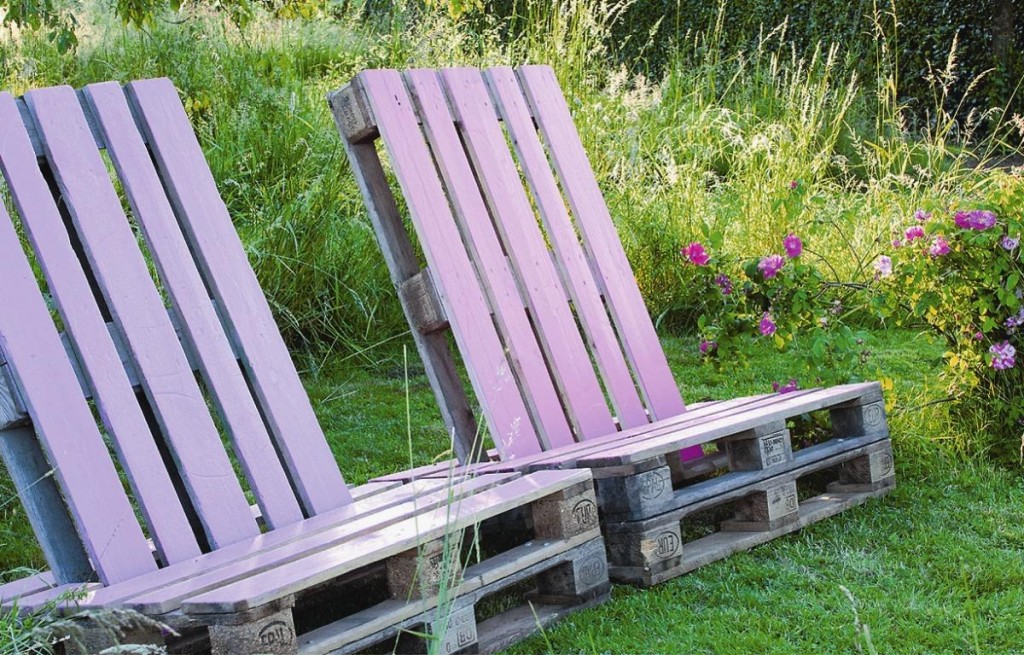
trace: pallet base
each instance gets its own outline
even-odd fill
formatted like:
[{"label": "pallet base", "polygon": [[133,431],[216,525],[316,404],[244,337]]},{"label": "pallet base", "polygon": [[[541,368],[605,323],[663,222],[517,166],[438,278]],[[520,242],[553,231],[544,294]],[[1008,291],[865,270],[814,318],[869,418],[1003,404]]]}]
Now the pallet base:
[{"label": "pallet base", "polygon": [[[682,505],[656,516],[638,521],[606,521],[604,527],[610,561],[610,578],[614,581],[645,587],[673,578],[742,550],[756,546],[889,492],[896,486],[890,442],[884,439],[804,463],[791,470],[767,478],[759,471],[732,473],[676,494]],[[719,531],[685,542],[686,526],[696,514],[714,512]],[[721,517],[722,511],[732,509],[732,518]],[[735,484],[745,479],[750,480],[747,484]]]},{"label": "pallet base", "polygon": [[826,493],[801,502],[797,520],[793,521],[771,530],[746,532],[740,531],[721,531],[682,545],[683,553],[677,564],[660,570],[653,570],[649,567],[609,566],[609,575],[612,581],[640,587],[648,587],[680,576],[703,566],[725,558],[734,553],[750,549],[784,535],[795,532],[806,526],[838,514],[847,509],[863,504],[869,499],[882,496],[890,492],[895,486],[894,482],[876,491]]}]

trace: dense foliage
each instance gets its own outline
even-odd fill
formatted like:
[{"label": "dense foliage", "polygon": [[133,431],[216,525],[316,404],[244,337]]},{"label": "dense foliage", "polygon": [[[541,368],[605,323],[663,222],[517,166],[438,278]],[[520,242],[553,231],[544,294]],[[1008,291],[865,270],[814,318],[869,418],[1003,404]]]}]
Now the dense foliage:
[{"label": "dense foliage", "polygon": [[680,42],[715,23],[721,8],[727,42],[737,49],[748,49],[755,45],[756,35],[785,23],[785,36],[801,52],[819,43],[843,43],[863,76],[874,76],[880,55],[872,17],[877,10],[889,14],[885,19],[893,25],[892,42],[898,62],[901,95],[916,106],[915,116],[923,118],[931,107],[932,96],[928,78],[947,66],[947,59],[955,40],[959,41],[958,59],[961,74],[953,90],[953,98],[963,98],[971,84],[976,85],[969,97],[970,106],[979,110],[1010,104],[1013,111],[1024,109],[1017,87],[1024,73],[1024,4],[1019,0],[966,0],[958,2],[919,0],[899,0],[893,3],[876,0],[836,1],[729,0],[721,4],[696,0],[638,0],[627,9],[615,27],[615,42],[621,45],[621,55],[627,60],[642,54],[655,71],[661,71]]}]

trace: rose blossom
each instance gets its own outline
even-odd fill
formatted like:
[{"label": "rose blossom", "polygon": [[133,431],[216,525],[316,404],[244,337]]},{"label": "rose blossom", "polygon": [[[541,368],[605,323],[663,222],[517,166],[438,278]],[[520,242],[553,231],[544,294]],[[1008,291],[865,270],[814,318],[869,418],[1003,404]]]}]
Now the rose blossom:
[{"label": "rose blossom", "polygon": [[937,235],[928,250],[929,254],[933,257],[938,257],[946,255],[950,252],[950,247],[948,243],[941,235]]},{"label": "rose blossom", "polygon": [[954,220],[955,224],[962,229],[970,229],[979,231],[988,229],[994,226],[996,222],[996,217],[995,213],[985,210],[973,210],[964,212],[956,212]]},{"label": "rose blossom", "polygon": [[799,257],[801,255],[803,247],[801,239],[796,235],[790,232],[783,240],[783,245],[787,255],[791,259]]},{"label": "rose blossom", "polygon": [[690,262],[698,266],[706,266],[710,259],[703,245],[698,242],[693,242],[681,249],[680,254]]},{"label": "rose blossom", "polygon": [[763,316],[759,323],[759,330],[762,335],[766,336],[770,336],[775,334],[777,327],[770,314],[766,312]]},{"label": "rose blossom", "polygon": [[762,258],[757,267],[762,273],[765,279],[770,279],[774,278],[784,265],[785,261],[781,255],[773,254]]}]

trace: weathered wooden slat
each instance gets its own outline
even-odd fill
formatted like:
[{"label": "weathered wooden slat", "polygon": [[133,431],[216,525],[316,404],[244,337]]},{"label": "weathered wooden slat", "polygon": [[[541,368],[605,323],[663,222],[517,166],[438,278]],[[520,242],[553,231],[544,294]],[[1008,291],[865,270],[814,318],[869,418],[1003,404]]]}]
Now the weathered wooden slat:
[{"label": "weathered wooden slat", "polygon": [[[193,557],[200,551],[181,506],[173,502],[175,496],[170,475],[164,466],[125,369],[118,365],[121,359],[104,321],[81,263],[75,253],[66,226],[46,180],[38,167],[25,132],[12,123],[6,129],[6,139],[0,152],[0,163],[22,218],[22,222],[48,283],[50,292],[70,335],[75,358],[67,358],[73,369],[75,361],[87,364],[79,373],[89,388],[96,390],[96,405],[101,419],[112,440],[161,556],[170,560]],[[15,115],[12,103],[3,101],[5,117]]]},{"label": "weathered wooden slat", "polygon": [[[482,476],[453,486],[442,480],[423,481],[418,484],[402,485],[307,519],[299,524],[291,524],[263,534],[252,540],[232,545],[206,554],[201,558],[172,565],[144,577],[94,591],[78,602],[82,608],[95,609],[120,604],[127,600],[242,562],[258,555],[269,556],[277,549],[297,542],[314,543],[318,537],[330,531],[334,538],[342,540],[365,529],[399,521],[429,507],[440,499],[432,496],[442,490],[456,498],[505,483],[516,478],[518,473]],[[45,602],[46,598],[40,597],[39,602]],[[421,500],[428,505],[420,505]]]},{"label": "weathered wooden slat", "polygon": [[[156,565],[87,404],[82,396],[32,272],[6,209],[0,204],[0,305],[0,345],[5,353],[18,386],[25,392],[27,408],[44,450],[66,495],[67,503],[89,558],[104,582],[115,582],[154,570]],[[0,93],[0,116],[4,125],[17,125],[20,121],[12,97]],[[51,568],[59,572],[60,561],[50,561]],[[6,145],[7,139],[0,139],[0,149]]]},{"label": "weathered wooden slat", "polygon": [[170,80],[158,79],[132,83],[125,88],[151,149],[170,200],[203,278],[220,306],[229,335],[235,335],[248,378],[306,514],[313,515],[351,502],[350,496],[279,331],[216,185],[177,93]]},{"label": "weathered wooden slat", "polygon": [[[5,375],[6,367],[6,360],[0,352],[0,430],[8,424],[28,421],[24,405],[16,388],[11,387]],[[106,327],[130,383],[137,391],[141,391],[139,376],[127,348],[114,322],[107,322]],[[66,332],[62,332],[60,337],[87,401],[93,399],[95,394],[83,369],[71,337]],[[194,372],[200,368],[191,347],[186,343],[178,319],[173,310],[169,310],[168,314],[190,366]],[[237,347],[231,342],[233,356],[238,360]]]},{"label": "weathered wooden slat", "polygon": [[285,472],[276,455],[273,444],[203,282],[192,258],[145,144],[138,132],[120,84],[111,82],[86,86],[85,95],[99,124],[110,156],[176,313],[180,316],[184,334],[200,365],[206,384],[219,411],[267,525],[271,528],[301,520],[303,515]]},{"label": "weathered wooden slat", "polygon": [[266,572],[188,599],[183,604],[184,611],[197,614],[240,611],[268,603],[320,582],[327,581],[345,571],[407,550],[421,543],[442,537],[446,532],[461,529],[559,491],[590,480],[589,471],[544,471],[529,475],[496,488],[479,493],[450,506],[441,507],[406,521],[378,530],[354,543],[346,543],[343,547],[326,550],[294,562],[276,567]]},{"label": "weathered wooden slat", "polygon": [[519,79],[536,117],[539,129],[548,146],[551,159],[575,218],[592,266],[597,274],[624,348],[632,365],[634,374],[655,421],[685,412],[685,407],[668,365],[641,295],[566,104],[552,69],[546,66],[525,66],[518,69]]},{"label": "weathered wooden slat", "polygon": [[[460,234],[473,268],[457,272],[461,279],[473,278],[474,270],[482,281],[483,295],[489,304],[473,308],[479,314],[493,313],[523,397],[534,419],[541,445],[546,449],[571,444],[574,438],[552,378],[529,320],[522,308],[523,300],[491,221],[485,204],[451,115],[437,75],[432,69],[407,71],[405,77],[423,124],[423,129],[452,206]],[[536,447],[520,440],[509,444],[510,454],[529,454]],[[432,224],[425,224],[423,229],[439,233],[443,228]],[[446,220],[448,215],[438,212],[431,215],[432,221]],[[445,287],[451,282],[439,273],[438,280]],[[451,243],[449,248],[457,248],[460,243]]]},{"label": "weathered wooden slat", "polygon": [[[346,126],[351,119],[361,124],[375,124],[366,101],[351,99],[355,96],[363,97],[357,80],[329,96],[332,113],[341,133],[344,148],[367,208],[380,249],[387,263],[392,282],[401,297],[402,286],[409,280],[420,274],[420,268],[373,142],[351,141]],[[445,335],[437,332],[421,332],[413,329],[412,336],[439,406],[444,422],[451,434],[456,457],[463,462],[478,461],[482,456],[483,448],[478,445],[480,438],[476,421]],[[421,322],[415,308],[404,302],[402,308],[410,325],[417,325]],[[360,110],[360,116],[353,118],[351,113]],[[433,298],[440,304],[435,288]],[[444,314],[441,308],[435,315]]]},{"label": "weathered wooden slat", "polygon": [[[68,87],[55,87],[27,92],[26,99],[78,237],[116,325],[123,336],[141,377],[143,389],[179,468],[179,473],[213,548],[258,535],[258,530],[203,396],[179,343],[100,154],[93,143],[76,94]],[[166,497],[160,511],[151,513],[150,520],[157,521],[179,504]],[[107,373],[119,361],[115,354],[109,363],[89,368],[90,374]],[[144,460],[152,466],[161,460],[146,456]]]},{"label": "weathered wooden slat", "polygon": [[815,391],[805,394],[789,394],[777,396],[777,401],[753,410],[677,430],[645,439],[623,444],[607,450],[580,458],[576,463],[580,466],[610,466],[623,465],[644,460],[672,449],[681,449],[747,430],[762,424],[785,419],[795,415],[821,410],[840,403],[858,398],[877,389],[878,383],[844,385]]},{"label": "weathered wooden slat", "polygon": [[[31,143],[33,151],[38,159],[46,158],[44,148],[31,117],[28,107],[23,98],[17,98],[16,102]],[[97,148],[103,148],[105,144],[94,117],[87,110],[85,113],[86,120]],[[76,92],[81,94],[81,90]]]},{"label": "weathered wooden slat", "polygon": [[349,541],[384,527],[513,480],[515,475],[484,476],[455,485],[436,480],[406,485],[316,516],[300,524],[288,525],[265,534],[246,544],[238,544],[207,554],[200,560],[180,563],[139,579],[96,591],[80,602],[82,608],[95,608],[131,601],[138,610],[162,613],[178,608],[182,594],[199,593],[200,589],[212,588],[227,581],[241,579],[306,554]]},{"label": "weathered wooden slat", "polygon": [[[441,301],[464,356],[470,377],[489,424],[490,432],[503,458],[510,459],[529,451],[540,452],[540,443],[491,318],[478,310],[487,304],[461,241],[430,154],[416,121],[411,101],[398,73],[394,71],[367,71],[358,78],[366,94],[400,184],[406,196],[413,221],[417,226],[424,252],[433,275],[444,282],[440,291]],[[434,218],[439,211],[445,220]]]},{"label": "weathered wooden slat", "polygon": [[[554,259],[590,344],[620,424],[626,428],[647,424],[649,420],[638,393],[623,352],[606,311],[601,289],[587,260],[533,121],[529,106],[523,96],[512,68],[491,68],[486,75],[497,108],[509,133],[524,175],[531,189],[547,234],[554,248]],[[586,434],[587,438],[604,435]]]},{"label": "weathered wooden slat", "polygon": [[42,571],[7,583],[0,585],[0,601],[16,598],[20,596],[35,593],[42,590],[53,587],[57,584],[56,576],[50,571]]},{"label": "weathered wooden slat", "polygon": [[[444,69],[440,75],[451,103],[459,131],[505,250],[508,255],[533,319],[533,325],[548,361],[570,419],[581,439],[612,433],[616,428],[572,311],[566,300],[566,294],[511,155],[481,74],[476,68]],[[471,214],[463,219],[475,225],[484,224],[488,231],[493,227]]]},{"label": "weathered wooden slat", "polygon": [[[46,560],[53,566],[50,581],[71,582],[92,579],[94,572],[56,482],[54,471],[44,454],[34,431],[28,426],[0,430],[0,455]],[[23,587],[5,585],[0,591],[0,598],[11,598],[34,591]]]}]

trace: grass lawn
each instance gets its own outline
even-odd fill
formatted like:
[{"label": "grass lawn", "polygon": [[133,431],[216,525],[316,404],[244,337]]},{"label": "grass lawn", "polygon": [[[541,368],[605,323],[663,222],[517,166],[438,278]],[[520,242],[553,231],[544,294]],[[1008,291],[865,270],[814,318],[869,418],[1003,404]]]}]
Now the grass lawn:
[{"label": "grass lawn", "polygon": [[[823,653],[863,652],[900,653],[1024,653],[1024,485],[1019,475],[956,453],[955,430],[949,430],[942,405],[925,405],[940,395],[941,347],[915,332],[876,332],[869,342],[871,373],[895,379],[890,420],[896,453],[898,488],[891,495],[649,590],[616,587],[611,603],[573,615],[548,631],[516,647],[512,652]],[[414,464],[426,463],[446,449],[445,432],[429,386],[416,361],[411,362],[407,386],[400,354],[387,356],[372,370],[347,366],[345,362],[300,359],[311,396],[348,480],[354,482],[409,466],[411,442]],[[773,379],[786,379],[787,358],[772,351],[751,350],[748,366],[720,372],[696,359],[693,339],[665,339],[672,365],[690,400],[765,392]],[[0,567],[41,566],[41,559],[8,481],[0,533]]]},{"label": "grass lawn", "polygon": [[[941,346],[911,332],[877,332],[866,345],[873,353],[868,369],[895,381],[890,421],[896,453],[898,486],[894,494],[646,591],[617,586],[610,604],[569,617],[555,628],[515,648],[512,652],[807,653],[872,652],[869,639],[881,653],[1024,653],[1024,486],[1020,477],[979,459],[955,455],[955,430],[949,430],[942,405],[921,406],[941,395]],[[361,370],[335,371],[330,364],[308,378],[310,391],[347,477],[353,482],[409,465],[408,424],[416,465],[445,450],[444,430],[425,376],[414,374],[409,378],[410,424],[406,419],[406,386],[400,357],[372,372]],[[787,357],[768,350],[750,352],[750,366],[721,372],[697,360],[694,339],[669,339],[665,343],[678,380],[685,386],[686,399],[721,398],[765,392],[773,380],[786,379]]]}]

